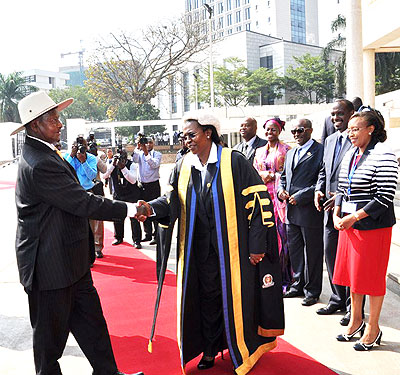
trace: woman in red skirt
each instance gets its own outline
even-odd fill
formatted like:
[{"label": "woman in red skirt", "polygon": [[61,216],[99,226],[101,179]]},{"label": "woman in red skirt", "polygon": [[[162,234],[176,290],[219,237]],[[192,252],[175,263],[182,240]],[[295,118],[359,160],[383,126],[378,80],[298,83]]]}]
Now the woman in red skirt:
[{"label": "woman in red skirt", "polygon": [[[376,344],[380,344],[382,333],[379,327],[379,318],[386,289],[386,275],[391,241],[392,227],[395,223],[393,201],[397,183],[398,166],[395,155],[382,144],[386,139],[386,132],[384,128],[384,121],[379,111],[368,108],[367,112],[355,113],[349,121],[348,134],[354,148],[348,151],[342,163],[333,217],[335,228],[340,231],[338,244],[333,283],[350,287],[351,295],[351,318],[346,333],[337,336],[338,341],[348,341],[360,332],[361,339],[354,345],[354,349],[358,351],[370,350]],[[370,311],[369,319],[367,325],[362,319],[362,307],[364,295],[369,295]]]}]

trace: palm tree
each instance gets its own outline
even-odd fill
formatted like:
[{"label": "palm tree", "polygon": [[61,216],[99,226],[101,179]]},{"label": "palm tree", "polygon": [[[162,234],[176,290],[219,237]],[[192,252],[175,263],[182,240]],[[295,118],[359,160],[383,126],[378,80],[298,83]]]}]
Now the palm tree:
[{"label": "palm tree", "polygon": [[[331,24],[331,29],[332,33],[338,32],[337,36],[326,45],[322,52],[322,57],[326,64],[329,62],[332,51],[337,48],[345,49],[346,43],[346,38],[338,31],[344,30],[346,26],[346,19],[343,15],[339,14],[335,20]],[[335,65],[335,82],[336,90],[335,97],[343,97],[346,91],[346,54],[344,49],[344,51],[334,65]]]},{"label": "palm tree", "polygon": [[30,86],[27,86],[25,81],[20,72],[14,72],[7,76],[0,74],[0,120],[4,122],[20,122],[17,106],[18,101],[25,97],[31,88]]}]

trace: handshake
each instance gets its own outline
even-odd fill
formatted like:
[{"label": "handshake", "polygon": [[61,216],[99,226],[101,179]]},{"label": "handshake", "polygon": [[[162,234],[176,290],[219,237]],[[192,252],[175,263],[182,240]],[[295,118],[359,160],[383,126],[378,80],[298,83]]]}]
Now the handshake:
[{"label": "handshake", "polygon": [[136,219],[141,222],[144,222],[146,219],[154,214],[152,207],[146,202],[142,200],[140,200],[135,204],[136,208],[136,214],[134,215],[135,219]]}]

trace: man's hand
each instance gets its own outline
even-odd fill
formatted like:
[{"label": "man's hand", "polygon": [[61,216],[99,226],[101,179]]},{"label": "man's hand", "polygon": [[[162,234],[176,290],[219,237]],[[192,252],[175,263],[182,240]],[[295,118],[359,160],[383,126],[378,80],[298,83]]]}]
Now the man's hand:
[{"label": "man's hand", "polygon": [[336,194],[334,193],[329,192],[329,193],[331,197],[323,204],[323,208],[325,211],[329,211],[334,209],[335,203]]},{"label": "man's hand", "polygon": [[297,202],[294,196],[292,195],[291,197],[290,195],[288,200],[289,204],[293,205],[297,205]]},{"label": "man's hand", "polygon": [[137,213],[135,216],[135,218],[139,221],[144,222],[148,217],[152,215],[153,212],[151,206],[146,202],[142,200],[139,200],[137,203]]},{"label": "man's hand", "polygon": [[82,153],[78,151],[76,154],[77,159],[82,163],[86,162],[87,156],[86,157],[86,152],[84,153]]},{"label": "man's hand", "polygon": [[114,167],[117,166],[119,160],[119,156],[118,155],[114,155],[113,158],[113,165]]},{"label": "man's hand", "polygon": [[78,149],[77,145],[75,144],[73,144],[71,149],[71,153],[70,154],[71,158],[74,158],[76,156]]},{"label": "man's hand", "polygon": [[283,190],[279,192],[278,197],[282,200],[284,201],[288,199],[289,197],[289,193],[285,190]]},{"label": "man's hand", "polygon": [[321,199],[325,196],[323,192],[319,191],[316,191],[314,195],[314,204],[317,210],[320,211],[322,210],[322,208],[319,203]]},{"label": "man's hand", "polygon": [[250,253],[250,255],[249,259],[251,264],[254,265],[255,265],[262,261],[262,260],[265,255],[265,253],[262,254],[258,254]]}]

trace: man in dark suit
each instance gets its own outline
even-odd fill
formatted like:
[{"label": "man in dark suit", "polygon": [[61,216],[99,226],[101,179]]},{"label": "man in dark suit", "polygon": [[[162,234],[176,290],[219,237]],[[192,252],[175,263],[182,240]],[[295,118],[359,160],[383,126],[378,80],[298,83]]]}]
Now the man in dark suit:
[{"label": "man in dark suit", "polygon": [[257,131],[257,122],[254,118],[248,117],[241,123],[240,128],[240,133],[243,139],[243,141],[233,147],[233,149],[237,150],[243,153],[252,165],[254,158],[256,149],[263,146],[267,145],[267,140],[261,138],[256,135]]},{"label": "man in dark suit", "polygon": [[353,103],[344,99],[337,99],[334,104],[331,113],[336,132],[328,137],[325,142],[324,150],[323,167],[321,168],[315,190],[314,203],[316,208],[320,211],[324,211],[324,248],[325,260],[332,292],[328,305],[317,310],[317,314],[324,315],[332,314],[339,310],[345,311],[346,307],[346,300],[348,300],[347,307],[350,308],[349,289],[343,286],[332,284],[338,239],[338,231],[334,228],[332,216],[332,211],[334,207],[335,193],[337,189],[339,173],[342,160],[347,151],[352,147],[351,142],[347,134],[347,130],[348,122],[354,111]]},{"label": "man in dark suit", "polygon": [[21,283],[28,295],[31,323],[33,330],[33,348],[36,373],[42,375],[60,375],[61,371],[58,361],[64,350],[69,333],[73,334],[79,345],[93,367],[93,374],[102,375],[120,375],[115,362],[106,322],[103,315],[98,294],[94,287],[90,270],[90,264],[94,258],[94,242],[88,219],[109,220],[135,214],[136,208],[121,202],[108,200],[102,197],[86,192],[79,182],[74,168],[58,153],[53,144],[59,141],[62,125],[59,120],[59,112],[72,103],[73,99],[68,99],[57,105],[43,90],[32,94],[21,100],[18,106],[22,124],[13,134],[25,129],[27,133],[19,164],[16,188],[16,201],[18,216],[18,223],[16,237],[16,253]]},{"label": "man in dark suit", "polygon": [[322,288],[322,272],[323,252],[322,229],[323,224],[322,213],[315,208],[313,200],[315,187],[322,164],[323,146],[310,137],[313,131],[311,121],[307,119],[299,119],[291,131],[299,147],[288,150],[278,190],[278,198],[283,201],[287,201],[287,227],[289,254],[293,271],[293,282],[284,297],[295,297],[305,295],[301,305],[310,306],[317,302]]}]

